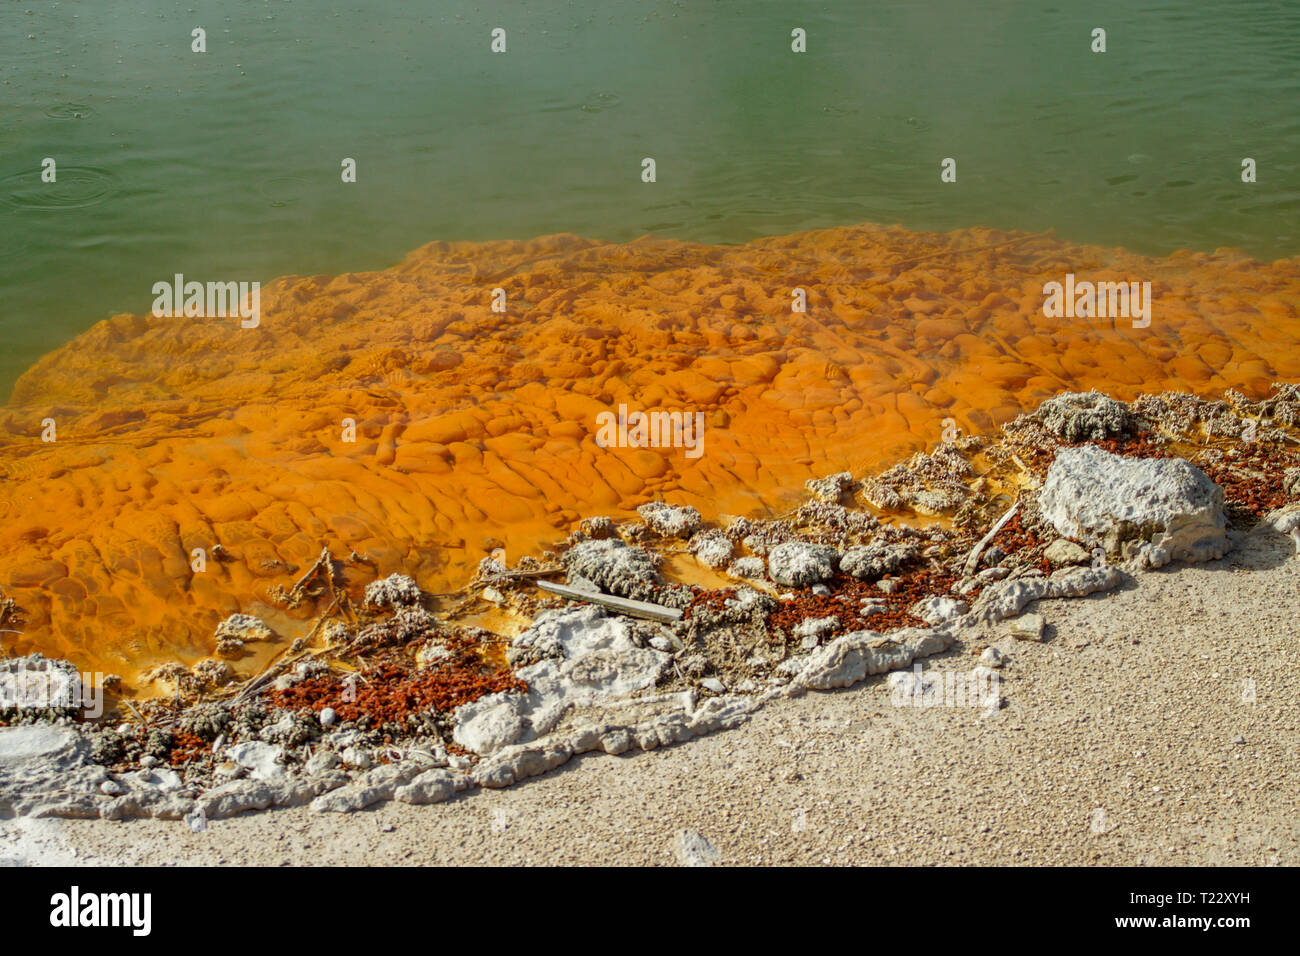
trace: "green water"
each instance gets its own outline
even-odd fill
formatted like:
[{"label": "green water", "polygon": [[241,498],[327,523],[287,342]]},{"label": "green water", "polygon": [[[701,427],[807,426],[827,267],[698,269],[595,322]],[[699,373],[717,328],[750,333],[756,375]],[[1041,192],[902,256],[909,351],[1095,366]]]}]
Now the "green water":
[{"label": "green water", "polygon": [[[150,310],[152,283],[172,277],[231,280],[383,268],[430,240],[525,237],[561,231],[620,240],[650,233],[716,243],[870,220],[932,230],[979,225],[1055,232],[1065,238],[1158,254],[1231,245],[1268,259],[1300,253],[1300,113],[1297,108],[1300,2],[1277,0],[1022,3],[966,0],[824,0],[820,2],[603,0],[475,3],[385,2],[363,12],[337,0],[192,0],[188,5],[152,0],[0,0],[0,395],[40,355],[110,314]],[[1260,164],[1256,185],[1240,183],[1240,161],[1248,155]],[[58,160],[58,183],[41,184],[39,163],[46,155]],[[507,53],[489,52],[491,29],[507,29]],[[342,158],[357,159],[358,183],[341,183]],[[940,183],[942,158],[956,158],[958,182]],[[793,27],[807,30],[808,53],[789,51]],[[1089,51],[1093,27],[1107,29],[1107,53]],[[641,158],[657,160],[657,183],[641,183]],[[194,27],[207,29],[207,53],[189,51]]]}]

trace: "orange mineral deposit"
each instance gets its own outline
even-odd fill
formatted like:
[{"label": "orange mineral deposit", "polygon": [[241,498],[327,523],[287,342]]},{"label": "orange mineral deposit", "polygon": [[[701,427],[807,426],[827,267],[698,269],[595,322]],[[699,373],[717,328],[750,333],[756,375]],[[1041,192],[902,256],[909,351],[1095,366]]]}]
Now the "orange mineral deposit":
[{"label": "orange mineral deposit", "polygon": [[[262,288],[259,327],[242,329],[238,319],[115,316],[46,357],[20,379],[0,421],[0,584],[25,615],[0,641],[11,654],[38,650],[128,678],[162,659],[192,663],[212,653],[214,624],[234,611],[258,614],[286,638],[305,631],[312,609],[278,610],[268,589],[289,586],[323,549],[369,558],[348,568],[350,585],[401,569],[433,592],[454,589],[497,547],[511,560],[563,536],[583,515],[624,515],[650,498],[694,505],[708,517],[786,509],[813,476],[878,469],[940,440],[946,418],[967,433],[985,432],[1060,390],[1098,388],[1121,398],[1170,388],[1211,395],[1231,387],[1259,396],[1275,381],[1300,380],[1300,258],[1264,263],[1227,250],[1152,258],[1031,235],[973,229],[938,235],[865,225],[717,246],[651,239],[616,244],[561,235],[526,241],[428,244],[391,269],[368,274],[280,278]],[[1151,322],[1143,329],[1124,317],[1046,317],[1044,284],[1074,280],[1151,283]],[[660,413],[656,444],[633,426],[625,446],[597,441],[598,415]],[[703,421],[698,456],[673,437],[688,414]],[[41,440],[47,419],[55,422],[56,441]],[[792,311],[803,289],[807,312]]]}]

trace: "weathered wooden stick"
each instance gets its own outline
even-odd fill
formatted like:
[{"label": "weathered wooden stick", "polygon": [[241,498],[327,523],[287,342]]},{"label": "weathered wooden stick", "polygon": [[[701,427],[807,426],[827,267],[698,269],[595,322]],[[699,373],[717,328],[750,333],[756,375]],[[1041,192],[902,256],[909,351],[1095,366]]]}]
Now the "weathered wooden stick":
[{"label": "weathered wooden stick", "polygon": [[137,718],[144,725],[148,726],[150,722],[144,716],[129,700],[122,698],[121,701]]},{"label": "weathered wooden stick", "polygon": [[572,587],[552,582],[539,580],[535,583],[541,589],[572,601],[582,601],[603,606],[627,615],[667,623],[679,621],[684,614],[681,610],[647,602],[638,601]]},{"label": "weathered wooden stick", "polygon": [[496,576],[509,579],[525,579],[542,575],[563,572],[563,567],[552,567],[533,570],[517,571],[508,571]]},{"label": "weathered wooden stick", "polygon": [[315,563],[297,580],[291,589],[290,594],[301,593],[307,584],[319,573],[323,570],[327,576],[327,583],[333,586],[334,582],[334,576],[332,566],[332,556],[326,546],[322,551]]},{"label": "weathered wooden stick", "polygon": [[[552,574],[563,573],[564,567],[550,567],[541,569],[508,571],[479,575],[476,581],[489,584],[508,581],[521,580]],[[455,594],[462,593],[466,589],[456,592],[449,592],[446,594]]]},{"label": "weathered wooden stick", "polygon": [[965,576],[970,576],[973,572],[984,549],[1018,510],[1020,502],[1018,500],[993,526],[989,531],[975,546],[968,557],[964,567]]}]

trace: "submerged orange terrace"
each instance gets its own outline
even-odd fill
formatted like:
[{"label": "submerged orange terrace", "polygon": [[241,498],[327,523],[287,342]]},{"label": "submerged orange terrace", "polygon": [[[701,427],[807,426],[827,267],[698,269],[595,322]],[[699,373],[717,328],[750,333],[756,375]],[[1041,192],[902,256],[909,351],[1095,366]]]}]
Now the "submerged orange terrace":
[{"label": "submerged orange terrace", "polygon": [[[986,432],[1058,391],[1097,388],[1123,399],[1171,388],[1206,395],[1234,388],[1259,397],[1273,381],[1300,380],[1300,259],[1263,263],[1231,251],[1152,258],[1035,235],[976,229],[940,234],[868,226],[817,231],[727,247],[648,239],[619,244],[556,235],[525,242],[431,243],[381,273],[277,279],[261,288],[261,323],[242,329],[238,319],[115,316],[45,358],[21,378],[0,418],[0,588],[22,609],[21,624],[3,623],[0,644],[10,653],[42,652],[130,679],[154,663],[211,656],[216,622],[235,611],[256,614],[287,638],[306,633],[313,608],[290,609],[276,598],[326,549],[357,556],[344,573],[352,586],[401,569],[432,593],[457,587],[496,548],[517,556],[563,536],[582,516],[623,515],[650,499],[693,505],[708,517],[783,510],[799,499],[806,479],[878,468],[939,441],[946,419],[965,432]],[[1069,281],[1149,282],[1150,323],[1044,312],[1044,286]],[[801,289],[808,311],[791,311]]]}]

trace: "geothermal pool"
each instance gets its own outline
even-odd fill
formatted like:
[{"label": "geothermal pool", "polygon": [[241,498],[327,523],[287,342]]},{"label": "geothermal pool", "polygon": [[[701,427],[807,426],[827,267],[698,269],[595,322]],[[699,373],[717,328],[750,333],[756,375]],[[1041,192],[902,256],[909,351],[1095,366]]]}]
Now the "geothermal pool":
[{"label": "geothermal pool", "polygon": [[[789,5],[656,3],[439,5],[369,15],[344,4],[245,2],[182,11],[133,0],[114,5],[11,4],[0,29],[0,342],[0,590],[22,608],[21,624],[0,617],[0,647],[11,653],[38,650],[131,679],[153,663],[210,656],[214,623],[235,610],[261,615],[286,639],[306,631],[309,609],[282,608],[275,597],[326,549],[367,559],[348,566],[351,584],[403,569],[430,592],[453,590],[492,552],[511,560],[562,538],[582,516],[625,513],[652,497],[696,505],[707,517],[786,510],[809,478],[882,468],[955,432],[986,432],[1055,392],[1092,386],[1123,398],[1170,387],[1209,395],[1300,378],[1297,235],[1300,116],[1278,105],[1294,101],[1300,7],[1282,2],[1235,3],[1231,17],[1181,3],[989,10],[963,2]],[[156,285],[175,278],[260,285],[259,315],[152,315]],[[1046,285],[1149,282],[1149,322],[1099,310],[1044,309]],[[490,30],[507,32],[507,52],[491,53]],[[807,32],[807,53],[791,52],[792,28]],[[1089,49],[1094,28],[1107,29],[1106,53]],[[191,50],[194,28],[206,30],[206,52]],[[56,160],[58,179],[42,180],[42,159]]]},{"label": "geothermal pool", "polygon": [[[1158,259],[1036,235],[977,229],[934,234],[863,225],[717,247],[655,238],[615,244],[561,235],[526,241],[429,244],[384,272],[279,279],[262,290],[260,325],[242,329],[240,319],[121,316],[103,322],[41,361],[20,379],[0,420],[5,476],[0,533],[0,581],[26,611],[25,631],[5,643],[19,649],[41,648],[119,674],[149,660],[206,657],[216,621],[235,611],[259,614],[288,637],[307,629],[276,598],[322,551],[366,557],[348,571],[350,584],[403,569],[430,592],[451,591],[498,548],[511,560],[561,538],[585,515],[625,515],[650,498],[692,504],[710,518],[785,510],[798,500],[805,480],[847,469],[860,476],[941,441],[945,431],[986,432],[1057,391],[1098,387],[1124,399],[1163,389],[1264,394],[1271,382],[1300,378],[1300,259],[1262,263],[1237,253],[1184,253]],[[1150,319],[1047,317],[1043,289],[1068,274],[1117,283],[1138,276],[1151,283]],[[668,426],[658,442],[599,442],[602,424],[621,409],[702,417],[702,454],[692,455]],[[42,441],[42,422],[55,422],[57,441]],[[803,289],[807,312],[794,311],[793,289]],[[204,571],[194,569],[195,548],[206,555]]]}]

